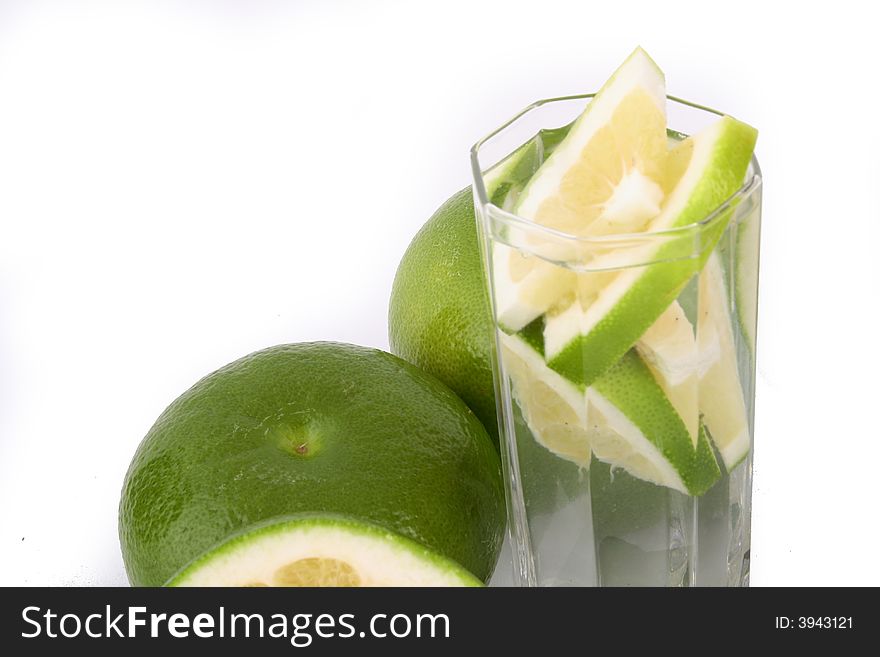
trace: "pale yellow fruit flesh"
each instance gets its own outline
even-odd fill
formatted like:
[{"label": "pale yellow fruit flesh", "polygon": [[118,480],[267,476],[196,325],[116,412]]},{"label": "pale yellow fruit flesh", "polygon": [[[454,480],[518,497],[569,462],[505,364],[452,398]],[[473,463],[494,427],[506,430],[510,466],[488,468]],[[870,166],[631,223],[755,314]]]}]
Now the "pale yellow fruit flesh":
[{"label": "pale yellow fruit flesh", "polygon": [[330,558],[313,558],[300,559],[287,564],[277,569],[273,576],[272,585],[287,587],[311,587],[315,586],[338,587],[357,587],[362,585],[362,580],[356,569],[350,564],[342,560]]},{"label": "pale yellow fruit flesh", "polygon": [[698,393],[699,377],[699,355],[694,329],[679,303],[674,302],[646,332],[636,344],[636,348],[648,367],[685,424],[696,448],[699,426],[699,397]]},{"label": "pale yellow fruit flesh", "polygon": [[736,348],[729,299],[724,281],[724,272],[717,254],[712,254],[699,278],[699,300],[698,339],[699,349],[705,353],[717,353],[718,356],[700,377],[699,386],[700,409],[707,428],[728,470],[732,469],[743,459],[750,449],[749,420],[736,357]]},{"label": "pale yellow fruit flesh", "polygon": [[686,487],[676,469],[667,461],[656,447],[622,411],[591,387],[585,394],[589,402],[590,424],[589,439],[596,458],[620,468],[641,479],[687,493]]},{"label": "pale yellow fruit flesh", "polygon": [[530,218],[537,223],[571,234],[597,236],[638,230],[659,212],[665,193],[662,187],[667,149],[666,120],[664,111],[644,89],[637,88],[621,101],[608,122],[599,129],[581,151],[580,158],[564,175],[556,193],[544,199]]},{"label": "pale yellow fruit flesh", "polygon": [[505,371],[511,382],[512,392],[536,441],[551,452],[584,468],[588,467],[591,453],[587,422],[587,403],[582,391],[549,368],[539,353],[517,336],[503,335],[501,339],[502,355]]},{"label": "pale yellow fruit flesh", "polygon": [[[568,234],[598,236],[642,230],[660,211],[664,199],[674,185],[668,174],[667,158],[669,153],[665,111],[665,85],[662,73],[642,49],[637,49],[617,71],[594,99],[566,137],[526,186],[512,211],[536,223]],[[560,309],[578,299],[584,304],[577,279],[569,270],[500,243],[494,246],[493,263],[498,322],[509,331],[517,331],[548,310]],[[558,262],[579,258],[582,254],[563,249],[548,259]]]},{"label": "pale yellow fruit flesh", "polygon": [[363,528],[347,523],[336,524],[331,520],[321,522],[306,520],[300,523],[293,521],[277,529],[271,528],[231,541],[229,545],[220,547],[186,570],[170,584],[177,586],[296,587],[448,586],[479,586],[479,581],[456,564],[435,555],[419,545],[378,528]]}]

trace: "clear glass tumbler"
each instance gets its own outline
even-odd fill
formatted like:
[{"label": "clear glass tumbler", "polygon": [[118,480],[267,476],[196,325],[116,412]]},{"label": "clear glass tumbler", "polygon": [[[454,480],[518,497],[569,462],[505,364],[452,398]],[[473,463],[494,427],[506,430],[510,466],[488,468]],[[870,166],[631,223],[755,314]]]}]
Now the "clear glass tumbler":
[{"label": "clear glass tumbler", "polygon": [[[531,586],[748,586],[749,566],[756,321],[762,181],[757,161],[753,159],[741,189],[698,223],[665,231],[593,237],[574,236],[536,224],[512,212],[519,194],[593,96],[583,95],[538,101],[477,143],[471,152],[478,225],[495,323],[495,380],[516,584]],[[718,112],[670,97],[668,107],[669,139],[680,140],[718,118]],[[601,324],[601,319],[639,279],[648,281],[620,312],[631,320],[593,340],[577,339]],[[552,307],[533,319],[528,310],[548,307],[547,290],[555,294]]]}]

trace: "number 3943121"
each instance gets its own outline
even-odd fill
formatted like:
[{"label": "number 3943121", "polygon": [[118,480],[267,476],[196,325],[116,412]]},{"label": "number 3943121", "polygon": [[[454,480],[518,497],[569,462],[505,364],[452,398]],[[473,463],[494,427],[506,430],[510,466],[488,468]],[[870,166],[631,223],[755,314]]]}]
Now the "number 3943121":
[{"label": "number 3943121", "polygon": [[775,620],[775,625],[776,629],[852,629],[853,625],[853,618],[844,616],[791,617],[781,616],[777,616]]}]

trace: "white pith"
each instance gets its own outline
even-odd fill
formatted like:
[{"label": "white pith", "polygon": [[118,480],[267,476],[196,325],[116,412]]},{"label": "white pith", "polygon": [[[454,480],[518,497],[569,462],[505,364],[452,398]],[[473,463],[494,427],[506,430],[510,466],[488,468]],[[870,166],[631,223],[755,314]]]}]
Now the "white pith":
[{"label": "white pith", "polygon": [[[544,199],[556,194],[567,171],[579,161],[583,149],[599,129],[609,122],[615,110],[624,98],[637,89],[644,89],[665,115],[665,81],[662,73],[653,61],[639,48],[624,63],[594,98],[566,136],[531,179],[517,202],[515,213],[532,220]],[[536,257],[532,272],[515,282],[507,271],[507,264],[515,250],[497,242],[493,247],[493,261],[496,311],[499,323],[512,331],[518,331],[551,308],[560,298],[554,291],[564,288],[559,283],[566,278],[558,265],[551,264]],[[621,233],[630,230],[635,220],[641,224],[658,213],[663,194],[657,185],[634,168],[620,180],[605,206],[609,221],[619,225]],[[556,261],[578,256],[569,248],[554,248],[552,243],[525,245],[527,250],[545,255],[551,250],[557,252]]]},{"label": "white pith", "polygon": [[626,173],[614,189],[612,195],[603,207],[602,217],[604,221],[615,226],[615,232],[624,233],[639,229],[646,222],[659,214],[664,195],[662,189],[652,180],[646,176],[637,168],[633,168]]},{"label": "white pith", "polygon": [[[650,265],[635,266],[622,270],[599,294],[595,301],[585,308],[575,301],[566,311],[548,317],[545,326],[545,354],[548,360],[552,360],[570,343],[579,336],[589,334],[601,320],[618,304],[620,300],[639,279],[650,271]],[[709,170],[717,142],[723,135],[723,124],[719,121],[693,137],[693,154],[681,179],[669,195],[661,212],[649,225],[648,232],[673,228],[705,172]],[[660,247],[650,244],[629,254],[632,264],[650,262]]]},{"label": "white pith", "polygon": [[380,534],[362,533],[348,527],[314,526],[307,525],[300,527],[294,525],[274,532],[258,533],[250,540],[239,542],[225,550],[221,548],[174,584],[181,586],[251,586],[256,584],[275,585],[277,571],[284,566],[303,559],[332,559],[346,563],[356,571],[363,586],[464,586],[472,583],[463,580],[453,569],[447,570],[437,563],[409,549],[390,534],[384,538]]},{"label": "white pith", "polygon": [[701,375],[699,383],[700,408],[704,422],[727,468],[734,467],[750,450],[749,424],[744,395],[739,375],[729,298],[724,281],[724,272],[717,254],[712,253],[700,277],[699,286],[699,297],[698,344],[700,351],[717,349],[719,356]]},{"label": "white pith", "polygon": [[526,218],[533,218],[543,200],[554,193],[567,171],[578,161],[581,151],[597,131],[610,120],[615,109],[628,94],[639,88],[645,89],[665,114],[666,93],[664,75],[643,50],[639,49],[634,52],[590,103],[587,109],[575,123],[570,132],[554,151],[529,184],[517,207],[517,214]]},{"label": "white pith", "polygon": [[[493,262],[496,309],[499,324],[511,331],[518,331],[547,311],[557,299],[557,290],[562,287],[574,276],[573,272],[499,242],[493,245]],[[531,271],[521,279],[515,281],[511,273],[512,263],[516,259],[524,259],[527,266],[531,267]]]},{"label": "white pith", "polygon": [[657,448],[621,410],[593,388],[589,388],[586,394],[590,407],[591,429],[590,438],[593,451],[597,458],[614,466],[622,467],[635,477],[687,493],[684,483],[673,465],[661,453]]},{"label": "white pith", "polygon": [[611,310],[642,274],[637,268],[623,270],[601,291],[596,299],[585,308],[577,300],[562,311],[546,317],[544,332],[545,355],[548,360],[555,358],[565,347],[579,336],[588,334],[595,326],[597,322]]},{"label": "white pith", "polygon": [[[523,346],[526,376],[511,375],[513,392],[536,439],[542,444],[546,418],[536,420],[524,389],[531,377],[556,390],[556,397],[575,409],[580,397],[588,427],[585,443],[596,458],[627,470],[632,476],[687,493],[684,481],[693,463],[670,463],[651,439],[662,445],[663,436],[645,436],[622,409],[592,387],[583,393],[566,378],[544,373],[542,369],[583,336],[589,336],[657,262],[672,255],[661,250],[668,239],[610,240],[605,250],[597,239],[580,241],[541,235],[514,226],[503,242],[493,242],[494,299],[498,322],[504,329],[517,332],[542,315],[544,324],[543,357],[522,340],[505,336]],[[706,425],[728,469],[748,452],[750,441],[744,398],[739,378],[730,303],[724,286],[707,293],[701,276],[698,327],[694,327],[676,301],[647,330],[635,345],[640,357],[687,428],[692,446],[697,449],[701,417],[707,416]],[[619,233],[664,231],[688,223],[689,205],[709,201],[717,168],[726,166],[719,144],[736,136],[728,129],[734,122],[724,118],[689,139],[690,149],[672,155],[690,154],[689,160],[671,158],[685,169],[665,199],[661,188],[635,168],[609,182],[616,187],[602,207],[602,219],[610,226],[620,226]],[[631,89],[642,86],[665,104],[665,83],[649,58],[638,51],[622,66],[527,185],[513,209],[518,215],[555,225],[578,226],[577,222],[553,224],[555,203],[562,180],[579,159],[583,147],[611,117],[615,108]],[[533,262],[529,268],[508,264],[518,256]],[[645,295],[660,287],[650,278],[643,281]],[[659,397],[658,412],[669,413],[667,402]],[[639,308],[639,300],[627,299],[626,304]],[[654,88],[645,81],[659,75]],[[670,165],[668,176],[682,169]],[[684,438],[676,431],[675,442]],[[704,320],[704,309],[712,315]]]},{"label": "white pith", "polygon": [[687,427],[695,448],[698,441],[699,419],[699,401],[698,388],[700,373],[707,370],[721,353],[717,348],[699,351],[694,329],[677,300],[658,319],[642,336],[636,344],[636,349],[646,364]]},{"label": "white pith", "polygon": [[[512,392],[536,441],[558,456],[587,468],[592,455],[617,467],[622,467],[635,477],[686,492],[685,486],[676,469],[629,418],[625,413],[593,388],[583,392],[566,379],[548,367],[540,354],[519,337],[501,334],[502,358],[507,373],[511,380]],[[561,428],[557,413],[555,418],[543,412],[530,395],[540,386],[545,386],[555,392],[556,399],[566,404],[570,410],[567,426]]]},{"label": "white pith", "polygon": [[699,371],[700,359],[693,327],[678,302],[674,301],[652,326],[644,333],[636,344],[636,348],[645,361],[655,366],[669,385],[677,386]]}]

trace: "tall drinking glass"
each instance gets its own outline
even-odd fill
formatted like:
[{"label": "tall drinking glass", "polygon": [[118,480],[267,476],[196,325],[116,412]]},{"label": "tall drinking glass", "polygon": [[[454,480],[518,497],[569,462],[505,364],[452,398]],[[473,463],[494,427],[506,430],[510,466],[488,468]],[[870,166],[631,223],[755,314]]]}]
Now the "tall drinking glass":
[{"label": "tall drinking glass", "polygon": [[[532,586],[748,586],[749,566],[755,352],[762,175],[754,158],[740,190],[697,223],[664,231],[590,237],[565,234],[515,215],[516,200],[531,177],[548,157],[592,97],[587,95],[538,101],[472,147],[475,203],[485,270],[495,322],[495,380],[516,584]],[[719,117],[717,112],[670,97],[668,111],[670,141],[681,140]],[[578,339],[604,321],[613,312],[625,330],[594,331],[595,339]],[[528,309],[550,307],[534,319]],[[555,294],[553,304],[537,297]]]}]

